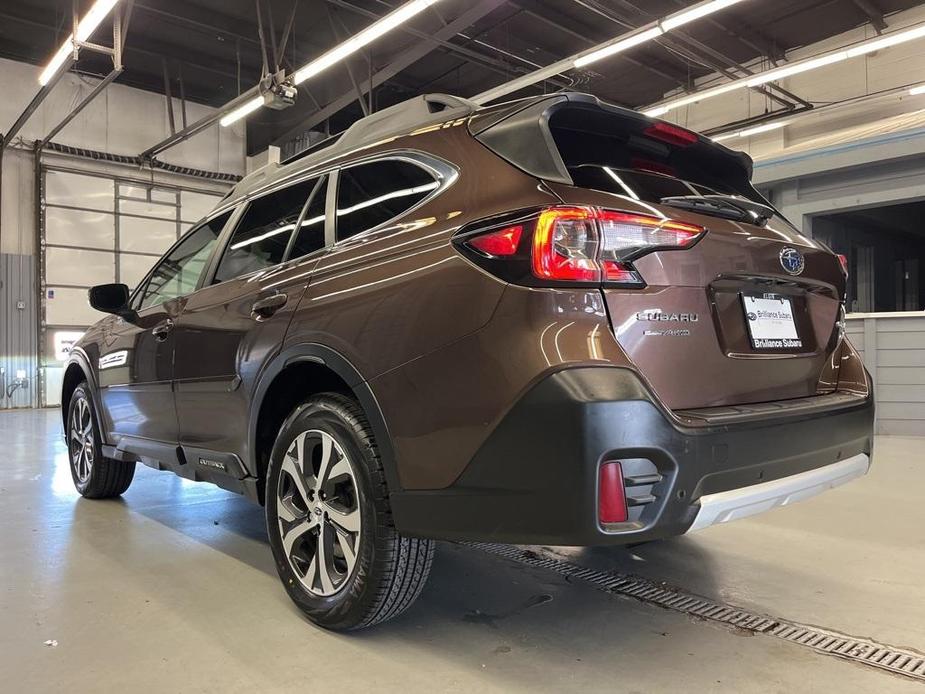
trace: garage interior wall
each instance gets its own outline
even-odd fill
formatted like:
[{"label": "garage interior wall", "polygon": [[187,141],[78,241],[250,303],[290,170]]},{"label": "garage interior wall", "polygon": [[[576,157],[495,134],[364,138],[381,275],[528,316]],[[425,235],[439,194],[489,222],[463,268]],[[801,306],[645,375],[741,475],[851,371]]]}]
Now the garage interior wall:
[{"label": "garage interior wall", "polygon": [[[36,225],[35,169],[32,143],[53,128],[94,86],[97,80],[68,72],[3,154],[0,207],[0,398],[0,409],[43,405],[41,389],[44,374],[38,369],[37,358],[40,337],[39,318],[44,315],[39,300],[40,267],[35,258],[41,231]],[[134,156],[170,134],[165,97],[113,83],[55,137],[56,143],[115,154]],[[108,180],[115,196],[120,180],[125,187],[133,181],[141,186],[123,188],[129,195],[143,189],[158,191],[154,195],[174,194],[192,200],[191,194],[223,195],[230,185],[226,183],[48,153],[41,155],[45,167],[74,170],[89,174],[79,179],[83,183]],[[164,162],[197,169],[242,175],[245,169],[244,127],[221,128],[216,125],[158,156]],[[0,59],[0,129],[9,128],[37,91],[39,67]],[[93,221],[73,226],[75,242],[56,249],[58,266],[83,263],[78,251],[65,246],[81,246],[100,231]],[[195,209],[202,214],[202,199],[188,205],[189,213],[180,215],[181,206],[175,208],[180,228],[186,228]],[[193,121],[212,112],[210,108],[187,102],[188,120]],[[74,222],[80,215],[75,209],[67,221]],[[137,216],[140,223],[145,224],[144,213]],[[175,99],[175,111],[179,114],[180,102]],[[53,390],[54,372],[49,391]]]}]

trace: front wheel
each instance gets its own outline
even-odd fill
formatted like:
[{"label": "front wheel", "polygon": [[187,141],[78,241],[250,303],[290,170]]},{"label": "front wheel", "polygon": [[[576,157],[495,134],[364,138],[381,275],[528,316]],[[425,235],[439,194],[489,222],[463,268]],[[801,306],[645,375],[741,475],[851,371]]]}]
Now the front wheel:
[{"label": "front wheel", "polygon": [[271,457],[266,484],[266,511],[269,539],[280,577],[293,602],[317,625],[336,630],[363,628],[396,617],[417,599],[429,574],[434,551],[434,541],[401,537],[393,526],[381,460],[368,422],[358,403],[342,395],[330,393],[317,396],[295,409],[281,427]]},{"label": "front wheel", "polygon": [[68,406],[66,433],[71,475],[77,491],[86,498],[107,498],[119,496],[127,490],[133,479],[135,467],[134,463],[111,460],[103,457],[102,453],[100,433],[95,408],[86,383],[81,383],[74,391]]}]

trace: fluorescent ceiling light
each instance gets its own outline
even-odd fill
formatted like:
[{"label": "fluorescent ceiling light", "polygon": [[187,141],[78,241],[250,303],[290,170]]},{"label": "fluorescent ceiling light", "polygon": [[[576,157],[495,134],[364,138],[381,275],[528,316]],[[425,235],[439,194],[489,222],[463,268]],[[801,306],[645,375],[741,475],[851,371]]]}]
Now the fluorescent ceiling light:
[{"label": "fluorescent ceiling light", "polygon": [[669,31],[735,4],[744,0],[710,0],[700,3],[691,8],[676,13],[656,22],[653,26],[647,29],[640,29],[609,44],[578,57],[573,62],[573,66],[579,68],[650,41]]},{"label": "fluorescent ceiling light", "polygon": [[877,51],[886,48],[920,38],[925,37],[925,25],[921,25],[908,30],[902,31],[879,37],[847,50],[848,57],[854,57]]},{"label": "fluorescent ceiling light", "polygon": [[910,95],[916,95],[925,94],[925,84],[918,86],[910,89],[909,92]]},{"label": "fluorescent ceiling light", "polygon": [[318,74],[329,67],[339,62],[415,16],[440,0],[411,0],[397,9],[383,17],[362,31],[296,71],[293,78],[293,83],[298,84]]},{"label": "fluorescent ceiling light", "polygon": [[[292,82],[297,85],[311,78],[348,57],[415,16],[440,0],[412,0],[386,15],[362,31],[300,68],[293,74]],[[258,96],[221,118],[219,123],[223,126],[228,126],[263,106],[263,96]]]},{"label": "fluorescent ceiling light", "polygon": [[619,40],[612,44],[608,45],[584,55],[580,56],[574,60],[574,67],[579,68],[628,49],[640,44],[647,42],[659,36],[664,32],[658,25],[649,29]]},{"label": "fluorescent ceiling light", "polygon": [[262,96],[257,96],[230,112],[221,118],[219,122],[222,127],[227,126],[233,123],[258,109],[263,105],[264,101]]},{"label": "fluorescent ceiling light", "polygon": [[744,138],[759,134],[779,129],[789,125],[789,121],[781,121],[757,126],[752,128],[745,129],[731,133],[721,135],[711,138],[716,142],[720,142],[737,138]]},{"label": "fluorescent ceiling light", "polygon": [[691,8],[676,13],[666,18],[660,22],[661,29],[666,32],[693,21],[736,4],[743,0],[714,0],[711,2],[702,3]]},{"label": "fluorescent ceiling light", "polygon": [[925,24],[921,24],[909,29],[862,42],[850,48],[837,50],[820,56],[799,61],[761,73],[729,82],[725,84],[671,100],[643,111],[644,116],[656,117],[661,116],[674,109],[738,89],[757,86],[829,65],[851,58],[867,54],[878,50],[925,37]]},{"label": "fluorescent ceiling light", "polygon": [[[76,42],[85,42],[92,34],[113,8],[120,0],[98,0],[78,23],[76,37]],[[74,50],[74,35],[70,34],[39,76],[39,84],[43,86],[47,85],[67,60]]]}]

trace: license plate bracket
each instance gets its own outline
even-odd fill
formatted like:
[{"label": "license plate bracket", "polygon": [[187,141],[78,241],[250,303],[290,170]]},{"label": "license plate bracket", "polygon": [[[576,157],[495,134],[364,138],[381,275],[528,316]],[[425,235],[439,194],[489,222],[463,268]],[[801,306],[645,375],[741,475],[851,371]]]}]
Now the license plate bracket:
[{"label": "license plate bracket", "polygon": [[743,309],[752,348],[759,351],[799,350],[803,348],[803,342],[797,329],[792,298],[770,293],[742,293],[741,297]]}]

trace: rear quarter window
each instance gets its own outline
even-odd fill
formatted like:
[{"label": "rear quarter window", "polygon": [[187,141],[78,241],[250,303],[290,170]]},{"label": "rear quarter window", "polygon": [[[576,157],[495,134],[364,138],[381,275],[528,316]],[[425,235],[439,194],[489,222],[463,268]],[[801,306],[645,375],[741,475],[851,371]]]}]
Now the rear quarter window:
[{"label": "rear quarter window", "polygon": [[343,169],[339,172],[336,215],[336,239],[342,240],[376,227],[401,215],[417,205],[438,187],[438,182],[431,173],[419,166],[406,161],[389,159],[362,164]]}]

